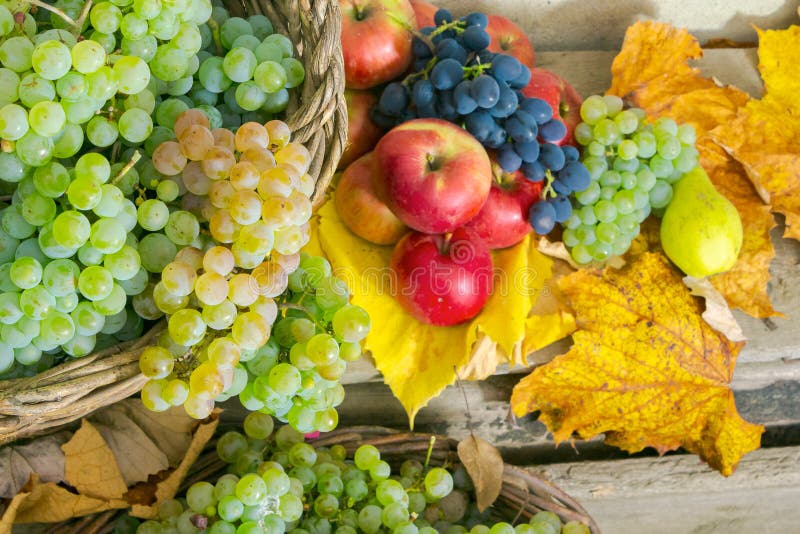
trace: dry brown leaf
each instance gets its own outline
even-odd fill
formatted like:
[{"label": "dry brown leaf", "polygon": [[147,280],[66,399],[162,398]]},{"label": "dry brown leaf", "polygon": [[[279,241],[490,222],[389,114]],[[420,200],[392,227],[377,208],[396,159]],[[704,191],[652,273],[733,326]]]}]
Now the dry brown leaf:
[{"label": "dry brown leaf", "polygon": [[64,480],[64,458],[60,448],[71,436],[71,432],[58,432],[38,440],[19,445],[10,445],[0,449],[0,479],[0,498],[9,499],[18,494],[24,485],[28,483],[33,473],[37,474],[40,480],[47,482],[59,482]]},{"label": "dry brown leaf", "polygon": [[104,500],[119,499],[128,490],[118,465],[117,459],[100,433],[89,421],[84,419],[80,427],[69,441],[62,446],[65,456],[65,476],[66,482],[84,496]]},{"label": "dry brown leaf", "polygon": [[[157,501],[173,497],[185,475],[216,429],[218,412],[200,425],[183,413],[184,421],[179,419],[181,412],[145,414],[137,405],[141,402],[137,399],[128,399],[91,416],[96,423],[83,419],[81,427],[62,447],[61,460],[64,464],[65,479],[75,491],[51,482],[41,483],[36,475],[27,492],[27,496],[19,501],[16,511],[16,522],[60,522],[74,517],[113,509],[134,507],[147,517],[153,517]],[[142,472],[140,468],[130,466],[157,466],[156,461],[144,457],[160,447],[159,436],[166,438],[166,447],[178,461],[170,467],[147,473],[146,480],[129,489],[123,480]],[[155,441],[141,449],[123,443],[129,436],[137,445],[143,443],[145,434],[152,436]],[[175,448],[181,440],[175,435],[186,432],[186,446],[182,452]],[[135,417],[143,423],[138,432],[131,425]],[[110,432],[115,451],[104,438]],[[113,424],[117,430],[108,424],[110,418],[118,418]],[[165,454],[157,450],[159,456],[165,461]],[[124,462],[120,460],[119,454],[127,455]],[[128,473],[124,476],[120,466],[124,466]],[[7,474],[1,472],[0,479]]]},{"label": "dry brown leaf", "polygon": [[511,403],[517,416],[536,411],[558,442],[576,435],[584,440],[605,432],[606,442],[630,452],[636,452],[650,445],[661,453],[681,447],[697,454],[725,475],[731,474],[743,455],[759,447],[763,427],[746,422],[737,413],[730,384],[737,355],[744,343],[734,343],[712,330],[701,317],[702,304],[689,293],[680,276],[661,253],[643,253],[621,270],[582,270],[562,279],[560,285],[575,312],[580,330],[573,335],[575,343],[569,352],[536,369],[514,388]]},{"label": "dry brown leaf", "polygon": [[689,276],[683,278],[684,283],[688,286],[693,296],[700,297],[705,299],[705,310],[702,314],[702,318],[713,328],[727,337],[730,341],[746,341],[744,334],[726,301],[707,278],[700,279]]},{"label": "dry brown leaf", "polygon": [[[149,491],[153,484],[140,485],[127,495],[128,502],[132,504],[131,516],[149,519],[157,516],[158,503],[164,500],[172,498],[176,495],[179,487],[189,470],[214,434],[218,425],[219,410],[215,410],[209,420],[198,427],[194,433],[190,444],[177,468],[168,472],[163,479],[155,483],[153,490]],[[151,495],[150,500],[143,500],[142,496]]]},{"label": "dry brown leaf", "polygon": [[[15,521],[18,510],[22,502],[31,494],[26,486],[25,491],[20,492],[12,498],[3,511],[2,516],[0,519],[0,534],[12,534],[13,525]],[[36,481],[36,475],[33,475],[27,486],[32,486]]]},{"label": "dry brown leaf", "polygon": [[[713,80],[703,77],[698,69],[689,66],[687,62],[703,55],[697,41],[687,32],[662,23],[644,22],[635,24],[628,29],[623,47],[612,66],[613,82],[609,92],[624,97],[632,104],[644,108],[652,119],[666,115],[679,122],[692,124],[697,131],[701,163],[717,189],[737,207],[743,222],[745,239],[737,264],[729,271],[710,279],[730,305],[757,317],[778,316],[771,303],[766,289],[770,279],[769,264],[775,253],[768,232],[776,225],[768,207],[763,203],[751,185],[745,169],[716,145],[721,128],[730,128],[732,136],[740,138],[743,126],[735,126],[743,109],[748,106],[749,96],[734,87],[721,87]],[[749,145],[759,152],[768,140]]]},{"label": "dry brown leaf", "polygon": [[503,478],[504,462],[499,452],[493,445],[471,433],[467,438],[459,442],[457,448],[458,457],[472,480],[475,488],[477,508],[482,512],[494,503],[500,493]]}]

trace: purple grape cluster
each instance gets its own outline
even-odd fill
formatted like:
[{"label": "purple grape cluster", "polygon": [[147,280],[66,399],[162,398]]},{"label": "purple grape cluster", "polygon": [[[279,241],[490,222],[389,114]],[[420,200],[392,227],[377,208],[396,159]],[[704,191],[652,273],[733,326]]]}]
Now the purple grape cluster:
[{"label": "purple grape cluster", "polygon": [[413,41],[413,73],[402,80],[389,83],[383,90],[372,117],[377,124],[388,128],[415,118],[438,118],[452,122],[464,128],[486,148],[495,151],[495,160],[506,173],[520,171],[528,179],[535,182],[546,181],[541,200],[530,209],[530,223],[538,234],[548,234],[557,223],[564,222],[573,213],[568,194],[584,190],[590,183],[589,173],[578,159],[578,151],[573,147],[555,145],[567,134],[566,125],[553,112],[549,104],[542,99],[526,97],[521,90],[530,82],[531,70],[512,56],[489,51],[490,37],[486,30],[488,19],[484,13],[471,13],[456,20],[447,9],[439,9],[434,18],[436,26],[423,28]]}]

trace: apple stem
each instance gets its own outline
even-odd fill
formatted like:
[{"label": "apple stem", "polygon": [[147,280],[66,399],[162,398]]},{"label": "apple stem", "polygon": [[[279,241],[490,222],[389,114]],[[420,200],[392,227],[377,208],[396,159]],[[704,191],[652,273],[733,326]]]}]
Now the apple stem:
[{"label": "apple stem", "polygon": [[448,232],[443,235],[443,240],[441,245],[439,249],[440,254],[444,255],[448,253],[450,242],[452,238],[453,234],[452,232]]}]

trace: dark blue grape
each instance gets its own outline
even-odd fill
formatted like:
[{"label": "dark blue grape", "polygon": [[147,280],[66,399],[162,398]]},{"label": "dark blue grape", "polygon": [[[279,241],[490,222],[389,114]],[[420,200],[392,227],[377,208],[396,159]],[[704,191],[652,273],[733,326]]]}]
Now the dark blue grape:
[{"label": "dark blue grape", "polygon": [[506,82],[516,79],[520,74],[523,67],[519,61],[514,57],[506,54],[497,54],[493,59],[491,65],[492,72],[496,79]]},{"label": "dark blue grape", "polygon": [[415,58],[412,63],[412,68],[414,72],[420,72],[425,70],[431,58]]},{"label": "dark blue grape", "polygon": [[523,161],[529,163],[537,161],[540,150],[540,146],[537,140],[532,142],[515,143],[515,149]]},{"label": "dark blue grape", "polygon": [[482,50],[477,53],[476,58],[480,64],[485,64],[490,63],[496,54],[488,50]]},{"label": "dark blue grape", "polygon": [[536,139],[536,133],[528,127],[523,124],[519,119],[513,117],[505,121],[505,129],[509,137],[517,143],[523,143],[534,142]]},{"label": "dark blue grape", "polygon": [[569,218],[572,213],[572,206],[568,197],[560,195],[547,201],[548,203],[553,206],[555,213],[555,221],[558,223],[563,223]]},{"label": "dark blue grape", "polygon": [[544,142],[557,142],[561,140],[566,136],[567,130],[566,125],[560,119],[553,119],[539,126],[539,134]]},{"label": "dark blue grape", "polygon": [[470,90],[471,80],[462,80],[456,87],[454,91],[454,100],[457,112],[461,115],[467,115],[477,109],[477,103],[471,95]]},{"label": "dark blue grape", "polygon": [[558,194],[563,195],[569,195],[572,191],[568,184],[558,179],[553,181],[552,187]]},{"label": "dark blue grape", "polygon": [[540,152],[538,160],[543,166],[555,172],[560,170],[564,167],[566,160],[563,151],[556,145],[549,143],[545,143],[540,146]]},{"label": "dark blue grape", "polygon": [[521,170],[527,179],[533,182],[540,182],[544,179],[546,174],[546,170],[539,161],[535,161],[533,162],[524,162],[521,166]]},{"label": "dark blue grape", "polygon": [[484,110],[476,110],[469,114],[465,118],[465,125],[467,130],[471,134],[478,140],[482,142],[486,140],[495,127],[496,125],[490,114]]},{"label": "dark blue grape", "polygon": [[556,212],[554,207],[549,202],[543,201],[538,201],[529,209],[529,222],[537,234],[544,235],[548,234],[554,228],[556,221]]},{"label": "dark blue grape", "polygon": [[506,144],[497,152],[496,161],[504,171],[509,173],[518,170],[523,161],[518,154],[517,154],[512,145]]},{"label": "dark blue grape", "polygon": [[516,93],[504,83],[499,83],[500,91],[500,96],[495,106],[490,111],[493,116],[499,118],[506,118],[513,114],[517,109],[518,101]]},{"label": "dark blue grape", "polygon": [[463,19],[466,23],[468,27],[471,26],[478,26],[485,29],[488,25],[488,17],[484,13],[474,12],[463,17]]},{"label": "dark blue grape", "polygon": [[499,148],[506,144],[508,137],[506,131],[501,127],[495,123],[495,126],[487,138],[484,142],[485,146],[495,149]]},{"label": "dark blue grape", "polygon": [[404,85],[394,81],[386,86],[381,95],[378,103],[378,107],[381,112],[389,116],[398,116],[402,114],[404,110],[408,107],[409,99],[408,91]]},{"label": "dark blue grape", "polygon": [[432,52],[430,48],[427,43],[418,37],[414,37],[412,41],[412,52],[416,58],[423,58],[427,59],[432,56]]},{"label": "dark blue grape", "polygon": [[383,128],[391,128],[397,124],[397,120],[384,114],[377,108],[373,108],[370,112],[370,116],[373,122],[379,126]]},{"label": "dark blue grape", "polygon": [[523,66],[518,77],[514,79],[509,81],[510,86],[515,89],[521,89],[528,85],[530,81],[531,77],[531,72],[527,66]]},{"label": "dark blue grape", "polygon": [[551,120],[553,115],[552,107],[545,101],[538,98],[526,98],[520,101],[519,108],[533,116],[539,126]]},{"label": "dark blue grape", "polygon": [[452,91],[439,91],[437,94],[437,100],[436,107],[441,118],[452,121],[458,118],[459,115],[456,110]]},{"label": "dark blue grape", "polygon": [[435,12],[434,17],[434,23],[439,26],[453,21],[453,17],[450,11],[444,8],[440,8]]},{"label": "dark blue grape", "polygon": [[491,39],[487,32],[481,26],[468,26],[461,35],[465,47],[470,50],[478,52],[484,50],[489,46]]},{"label": "dark blue grape", "polygon": [[436,27],[434,26],[427,26],[422,28],[421,27],[420,31],[423,35],[428,36],[432,34],[436,29]]},{"label": "dark blue grape", "polygon": [[578,149],[573,146],[569,145],[565,145],[561,147],[565,155],[567,162],[577,161],[580,156]]},{"label": "dark blue grape", "polygon": [[583,191],[588,188],[591,182],[591,177],[589,172],[587,169],[581,162],[573,160],[569,161],[558,174],[558,179],[566,184],[572,191],[577,192]]},{"label": "dark blue grape", "polygon": [[461,63],[454,59],[449,58],[440,61],[433,67],[429,79],[435,88],[441,90],[446,90],[454,88],[463,78],[463,68]]},{"label": "dark blue grape", "polygon": [[417,116],[421,118],[438,118],[439,114],[437,111],[434,102],[429,103],[421,106],[417,106]]},{"label": "dark blue grape", "polygon": [[418,107],[426,106],[432,103],[434,99],[434,88],[430,81],[425,79],[420,79],[415,82],[412,89],[412,102]]},{"label": "dark blue grape", "polygon": [[490,76],[485,74],[481,74],[473,80],[470,89],[470,93],[477,103],[479,107],[486,109],[492,108],[497,103],[500,94],[500,90],[496,80]]},{"label": "dark blue grape", "polygon": [[514,113],[513,117],[520,121],[521,123],[529,128],[536,133],[538,130],[539,125],[537,123],[535,119],[532,115],[521,109],[519,109]]},{"label": "dark blue grape", "polygon": [[440,60],[450,58],[454,59],[463,65],[467,61],[468,52],[455,40],[457,39],[445,39],[438,42],[436,46],[436,55]]}]

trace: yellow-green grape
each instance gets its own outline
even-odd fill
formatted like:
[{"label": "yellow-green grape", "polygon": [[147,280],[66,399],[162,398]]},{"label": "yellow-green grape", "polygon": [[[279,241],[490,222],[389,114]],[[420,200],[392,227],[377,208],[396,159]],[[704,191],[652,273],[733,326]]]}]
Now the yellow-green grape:
[{"label": "yellow-green grape", "polygon": [[145,348],[140,357],[139,364],[140,369],[143,375],[152,379],[160,379],[165,378],[171,374],[174,366],[174,359],[171,353],[166,349],[159,346],[150,346]]}]

